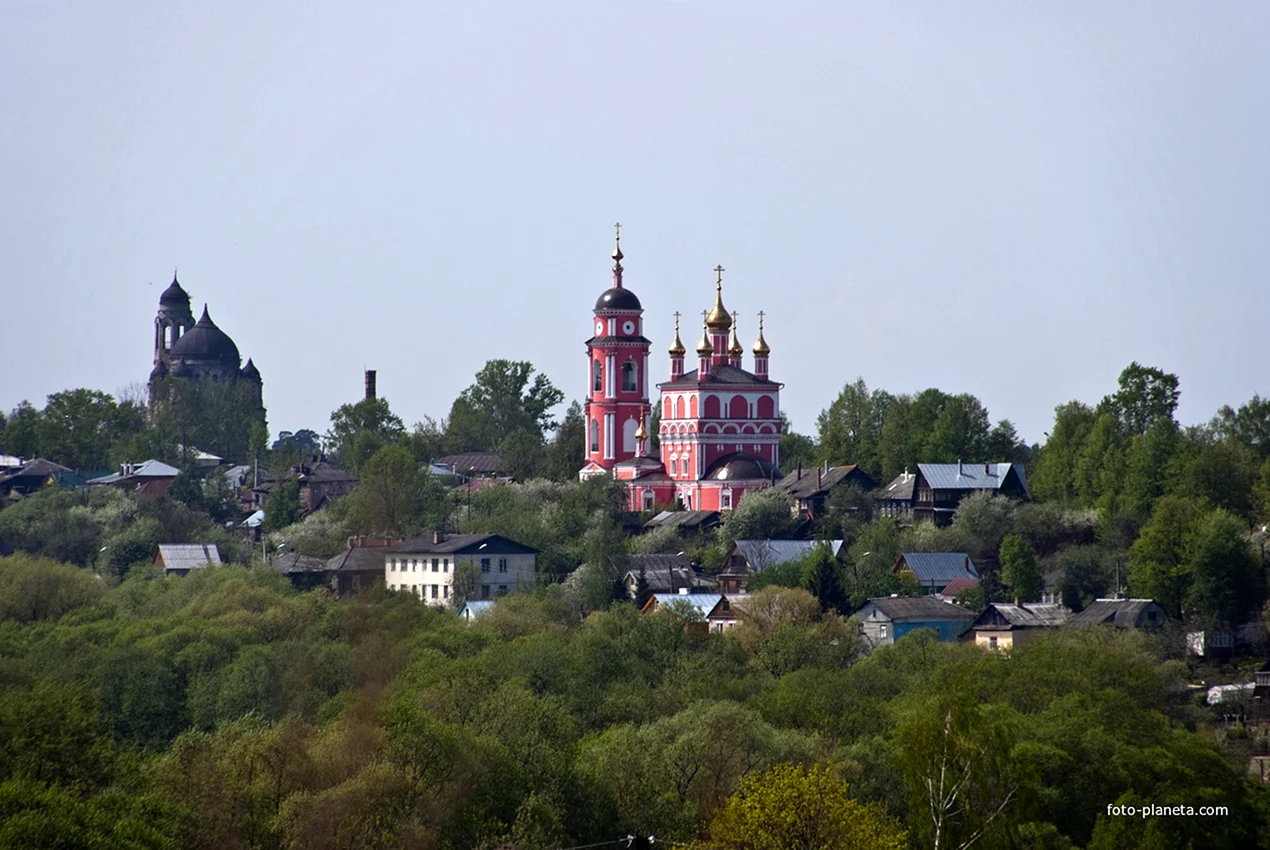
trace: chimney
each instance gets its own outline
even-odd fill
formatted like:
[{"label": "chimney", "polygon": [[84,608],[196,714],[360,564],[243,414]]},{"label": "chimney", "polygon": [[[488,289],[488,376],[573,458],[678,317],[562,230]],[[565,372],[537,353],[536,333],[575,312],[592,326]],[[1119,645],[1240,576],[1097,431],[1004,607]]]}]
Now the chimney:
[{"label": "chimney", "polygon": [[821,487],[822,479],[821,471],[820,467],[817,467],[816,476],[816,487],[818,491]]},{"label": "chimney", "polygon": [[906,483],[909,479],[909,470],[907,464],[904,469],[903,479]]},{"label": "chimney", "polygon": [[802,463],[803,462],[799,461],[797,469],[797,475],[796,480],[801,480],[802,472]]},{"label": "chimney", "polygon": [[958,462],[958,478],[960,478],[962,474],[962,461],[959,457]]},{"label": "chimney", "polygon": [[434,531],[433,536],[433,541],[434,545],[442,543],[443,537],[443,533],[440,531]]},{"label": "chimney", "polygon": [[377,397],[376,380],[376,370],[365,370],[364,376],[365,378],[365,399],[372,400]]},{"label": "chimney", "polygon": [[990,473],[990,464],[985,462],[984,467],[984,471],[985,475],[991,474]]}]

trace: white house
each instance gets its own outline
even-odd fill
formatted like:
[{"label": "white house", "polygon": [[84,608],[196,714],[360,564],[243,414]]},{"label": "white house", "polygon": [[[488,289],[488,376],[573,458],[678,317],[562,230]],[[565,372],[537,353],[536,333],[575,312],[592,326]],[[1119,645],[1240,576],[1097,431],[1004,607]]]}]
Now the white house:
[{"label": "white house", "polygon": [[471,563],[479,572],[479,584],[470,599],[489,599],[528,589],[535,584],[537,550],[496,534],[447,534],[435,531],[383,549],[385,583],[389,590],[408,592],[432,605],[445,606],[452,600],[455,570],[461,563]]}]

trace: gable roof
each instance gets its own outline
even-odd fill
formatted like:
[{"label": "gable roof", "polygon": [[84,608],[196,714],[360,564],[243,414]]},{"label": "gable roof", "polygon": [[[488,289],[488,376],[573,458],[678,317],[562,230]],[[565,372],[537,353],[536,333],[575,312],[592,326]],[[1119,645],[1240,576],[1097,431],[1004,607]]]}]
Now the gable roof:
[{"label": "gable roof", "polygon": [[385,547],[376,547],[354,546],[332,557],[325,562],[324,570],[348,573],[377,573],[382,574],[384,570],[384,555]]},{"label": "gable roof", "polygon": [[662,526],[689,529],[701,529],[717,524],[720,520],[720,515],[718,511],[706,510],[696,510],[694,511],[662,511],[645,523],[645,527],[657,527]]},{"label": "gable roof", "polygon": [[[1124,628],[1134,627],[1142,613],[1150,606],[1160,607],[1151,599],[1098,599],[1071,618],[1070,623],[1074,626],[1085,626],[1099,624],[1109,624]],[[1168,616],[1160,609],[1164,620]]]},{"label": "gable roof", "polygon": [[1071,613],[1061,605],[1046,603],[1024,603],[1020,604],[1000,603],[990,603],[974,621],[973,628],[989,628],[993,627],[1014,629],[1052,627],[1066,625]]},{"label": "gable roof", "polygon": [[275,558],[271,565],[276,570],[284,574],[319,572],[325,572],[327,561],[318,557],[305,555],[295,552],[289,552]]},{"label": "gable roof", "polygon": [[458,615],[470,620],[475,619],[490,612],[495,604],[495,600],[470,600],[465,602],[462,608]]},{"label": "gable roof", "polygon": [[968,578],[978,579],[979,575],[967,553],[902,553],[894,568],[897,572],[905,565],[911,570],[920,584],[927,585],[952,582],[957,579]]},{"label": "gable roof", "polygon": [[95,485],[142,479],[176,478],[180,473],[179,469],[156,459],[151,459],[139,464],[125,464],[121,470],[112,474],[89,480],[87,483]]},{"label": "gable roof", "polygon": [[709,615],[724,597],[720,594],[714,593],[664,593],[662,594],[653,594],[645,605],[645,609],[651,612],[661,610],[666,606],[681,602],[685,603],[700,614],[703,619]]},{"label": "gable roof", "polygon": [[818,545],[823,542],[829,543],[833,556],[838,557],[843,544],[842,540],[823,541],[801,540],[736,540],[734,545],[752,571],[759,571],[770,566],[804,558]]},{"label": "gable roof", "polygon": [[916,479],[916,475],[906,472],[895,478],[884,488],[874,493],[878,499],[888,500],[912,501],[913,497]]},{"label": "gable roof", "polygon": [[959,606],[928,596],[921,597],[885,597],[871,599],[855,613],[876,611],[894,622],[909,621],[936,621],[955,620],[968,622],[975,619],[975,613]]},{"label": "gable roof", "polygon": [[775,485],[794,498],[805,499],[827,493],[832,489],[845,483],[855,483],[866,489],[876,486],[874,481],[856,465],[830,467],[826,472],[820,467],[797,470],[788,474]]},{"label": "gable roof", "polygon": [[471,472],[485,474],[489,474],[503,471],[503,458],[501,453],[473,451],[444,456],[433,459],[432,463],[444,467],[458,475],[465,475]]},{"label": "gable roof", "polygon": [[489,533],[443,534],[438,541],[435,533],[428,533],[411,539],[397,545],[384,548],[381,552],[395,554],[478,554],[487,552],[491,554],[537,554],[538,550],[496,534]]},{"label": "gable roof", "polygon": [[1023,491],[1027,493],[1027,485],[1023,464],[999,463],[960,463],[942,464],[920,463],[918,468],[922,476],[932,489],[975,490],[999,490],[1006,484],[1013,473]]},{"label": "gable roof", "polygon": [[783,384],[768,380],[762,380],[753,374],[738,367],[725,364],[711,364],[709,377],[704,380],[698,378],[698,369],[687,372],[680,377],[671,381],[660,383],[656,386],[662,389],[673,388],[696,388],[703,385],[717,384],[740,385],[769,388],[782,388]]},{"label": "gable roof", "polygon": [[648,589],[654,593],[676,592],[681,588],[713,588],[714,581],[704,574],[696,571],[685,557],[678,555],[655,554],[653,555],[629,555],[617,560],[619,568],[625,570],[623,581],[632,586],[638,582],[641,569]]},{"label": "gable roof", "polygon": [[165,570],[189,570],[222,563],[217,546],[213,544],[159,544],[156,560],[161,560]]},{"label": "gable roof", "polygon": [[939,595],[946,597],[955,597],[965,591],[972,589],[980,584],[980,579],[972,577],[965,577],[952,580],[939,591]]}]

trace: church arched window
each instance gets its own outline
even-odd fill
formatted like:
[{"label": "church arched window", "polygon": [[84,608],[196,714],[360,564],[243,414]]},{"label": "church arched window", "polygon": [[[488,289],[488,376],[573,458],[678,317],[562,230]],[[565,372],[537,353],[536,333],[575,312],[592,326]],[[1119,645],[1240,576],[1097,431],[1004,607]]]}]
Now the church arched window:
[{"label": "church arched window", "polygon": [[590,426],[590,451],[593,453],[599,451],[599,427],[598,420],[592,419]]},{"label": "church arched window", "polygon": [[598,392],[603,391],[603,362],[597,359],[593,361],[593,391]]},{"label": "church arched window", "polygon": [[623,363],[622,370],[622,390],[625,392],[633,392],[637,390],[637,368],[634,360],[628,360]]}]

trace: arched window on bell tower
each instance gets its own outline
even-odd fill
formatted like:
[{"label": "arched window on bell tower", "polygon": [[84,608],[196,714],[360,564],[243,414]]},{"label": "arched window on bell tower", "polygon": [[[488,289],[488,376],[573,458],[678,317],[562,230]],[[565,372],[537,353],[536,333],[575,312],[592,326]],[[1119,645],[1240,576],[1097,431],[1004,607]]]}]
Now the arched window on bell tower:
[{"label": "arched window on bell tower", "polygon": [[603,392],[603,364],[601,360],[597,359],[593,361],[593,378],[592,383],[594,392]]},{"label": "arched window on bell tower", "polygon": [[636,364],[633,360],[628,360],[623,363],[622,370],[622,390],[625,392],[633,392],[638,391],[638,372]]},{"label": "arched window on bell tower", "polygon": [[599,425],[598,420],[592,419],[590,426],[590,452],[594,453],[599,451]]}]

